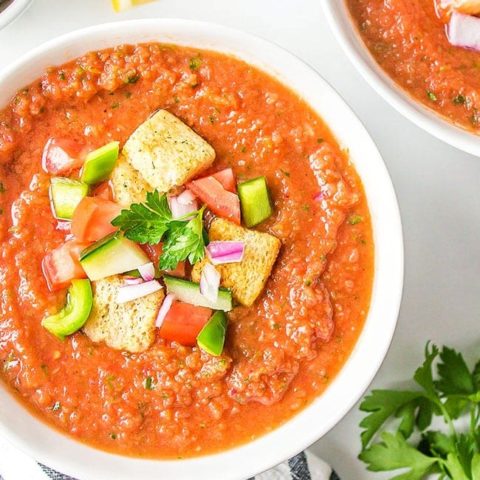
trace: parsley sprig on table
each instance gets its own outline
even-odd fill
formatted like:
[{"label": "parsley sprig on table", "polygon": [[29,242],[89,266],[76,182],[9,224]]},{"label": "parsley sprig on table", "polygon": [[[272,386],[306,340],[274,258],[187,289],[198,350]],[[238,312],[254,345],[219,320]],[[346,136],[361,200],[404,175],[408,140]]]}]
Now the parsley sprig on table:
[{"label": "parsley sprig on table", "polygon": [[175,269],[178,263],[187,259],[192,265],[201,260],[204,256],[205,239],[203,229],[203,217],[204,207],[179,219],[173,219],[166,195],[157,191],[147,193],[146,203],[132,204],[128,210],[122,210],[121,214],[112,221],[112,225],[117,227],[124,232],[125,237],[137,243],[155,245],[163,240],[162,252],[159,265],[160,269]]},{"label": "parsley sprig on table", "polygon": [[[371,471],[385,471],[404,470],[397,476],[391,478],[398,480],[420,480],[433,473],[439,474],[441,479],[466,480],[480,480],[480,359],[471,371],[461,354],[447,347],[443,347],[441,351],[434,345],[427,344],[424,364],[415,371],[414,378],[421,390],[375,390],[362,401],[360,409],[368,414],[359,425],[364,429],[361,435],[363,449],[359,457]],[[430,428],[435,417],[442,417],[446,425],[446,432]],[[394,421],[388,423],[393,429],[386,430],[385,424],[389,419]],[[468,427],[460,428],[464,423],[468,423]],[[435,363],[437,372],[436,379],[434,375]],[[378,435],[380,441],[373,443]]]}]

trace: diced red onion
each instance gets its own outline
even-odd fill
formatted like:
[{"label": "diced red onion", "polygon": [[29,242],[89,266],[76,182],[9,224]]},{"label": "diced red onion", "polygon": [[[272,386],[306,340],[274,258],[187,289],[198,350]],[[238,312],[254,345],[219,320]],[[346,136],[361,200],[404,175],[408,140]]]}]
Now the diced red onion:
[{"label": "diced red onion", "polygon": [[177,297],[173,294],[169,293],[165,298],[158,313],[157,318],[155,323],[156,327],[160,328],[162,326],[166,316],[176,298]]},{"label": "diced red onion", "polygon": [[124,283],[127,285],[137,285],[143,283],[143,279],[139,277],[124,276]]},{"label": "diced red onion", "polygon": [[178,195],[177,199],[179,203],[183,205],[187,205],[195,203],[196,209],[197,209],[196,197],[195,196],[191,190],[187,189],[186,190],[179,195]]},{"label": "diced red onion", "polygon": [[138,267],[138,270],[142,278],[147,282],[153,280],[155,277],[155,268],[152,262],[148,263]]},{"label": "diced red onion", "polygon": [[57,223],[56,229],[62,231],[70,232],[71,230],[71,222],[69,221],[64,221],[59,220]]},{"label": "diced red onion", "polygon": [[208,257],[213,264],[216,265],[231,263],[241,262],[244,256],[245,246],[243,242],[233,241],[211,241],[206,248]]},{"label": "diced red onion", "polygon": [[118,291],[117,300],[118,303],[126,303],[151,294],[161,289],[162,288],[159,282],[155,280],[151,281],[133,285],[128,285],[120,287]]},{"label": "diced red onion", "polygon": [[452,45],[476,50],[480,52],[480,18],[474,16],[466,15],[457,12],[453,12],[450,18],[450,21],[448,27],[448,35],[449,41]]},{"label": "diced red onion", "polygon": [[218,298],[218,294],[220,283],[220,275],[213,265],[206,263],[202,271],[200,281],[200,292],[205,298],[211,302],[216,302]]},{"label": "diced red onion", "polygon": [[198,209],[197,201],[194,199],[189,203],[181,203],[178,197],[173,196],[168,198],[170,209],[172,213],[172,217],[175,219],[183,217],[188,214],[194,212]]},{"label": "diced red onion", "polygon": [[323,192],[320,192],[318,193],[313,196],[313,200],[315,201],[320,202],[323,200],[324,196]]}]

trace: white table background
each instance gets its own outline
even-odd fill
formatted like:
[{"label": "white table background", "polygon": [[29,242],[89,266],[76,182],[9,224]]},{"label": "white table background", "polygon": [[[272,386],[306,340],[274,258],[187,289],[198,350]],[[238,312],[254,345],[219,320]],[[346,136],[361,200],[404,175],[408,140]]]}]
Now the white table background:
[{"label": "white table background", "polygon": [[[288,49],[316,68],[324,78],[332,84],[362,120],[379,147],[392,177],[397,192],[403,219],[406,255],[406,279],[401,314],[392,347],[372,386],[379,388],[397,385],[410,378],[415,368],[422,360],[424,344],[428,339],[460,348],[472,357],[479,351],[480,299],[480,217],[480,160],[456,150],[437,140],[410,123],[379,97],[360,76],[346,58],[329,29],[321,9],[321,0],[162,0],[119,14],[114,13],[108,0],[34,0],[32,7],[17,21],[0,32],[0,69],[41,42],[63,33],[86,26],[106,22],[145,17],[179,17],[216,22],[262,36]],[[313,446],[313,450],[333,465],[344,480],[370,479],[374,477],[356,458],[359,451],[359,421],[361,417],[356,407],[336,427]],[[20,471],[18,480],[27,478]]]}]

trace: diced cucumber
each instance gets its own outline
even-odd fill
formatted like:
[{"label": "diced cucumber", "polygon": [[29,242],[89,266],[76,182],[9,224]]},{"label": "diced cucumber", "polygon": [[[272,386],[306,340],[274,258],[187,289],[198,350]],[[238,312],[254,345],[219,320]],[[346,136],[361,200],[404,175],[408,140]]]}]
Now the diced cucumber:
[{"label": "diced cucumber", "polygon": [[42,326],[54,335],[63,340],[65,336],[70,335],[81,329],[89,317],[93,304],[93,296],[90,281],[85,279],[73,280],[68,292],[67,303],[61,311],[54,315],[48,317],[41,321]]},{"label": "diced cucumber", "polygon": [[224,346],[228,321],[227,317],[223,311],[216,311],[197,336],[197,343],[200,348],[211,355],[218,356],[222,354]]},{"label": "diced cucumber", "polygon": [[50,193],[50,197],[54,215],[57,219],[68,220],[72,219],[74,211],[82,199],[88,194],[89,188],[87,184],[67,178],[59,177],[51,178]]},{"label": "diced cucumber", "polygon": [[93,281],[114,275],[124,273],[136,269],[140,266],[150,261],[140,246],[124,237],[120,232],[115,232],[100,240],[81,252],[80,262],[89,279]]},{"label": "diced cucumber", "polygon": [[116,163],[119,153],[119,142],[113,141],[102,147],[89,153],[86,158],[82,169],[81,176],[81,181],[90,185],[104,181],[108,179]]},{"label": "diced cucumber", "polygon": [[232,294],[230,290],[224,288],[220,288],[218,294],[217,302],[212,302],[207,299],[201,294],[199,284],[183,279],[166,275],[163,277],[168,293],[174,294],[178,300],[191,304],[210,308],[216,310],[228,311],[232,310]]},{"label": "diced cucumber", "polygon": [[242,217],[247,227],[252,227],[262,222],[271,216],[272,210],[269,194],[265,177],[261,176],[242,183],[238,184],[238,192],[241,204]]}]

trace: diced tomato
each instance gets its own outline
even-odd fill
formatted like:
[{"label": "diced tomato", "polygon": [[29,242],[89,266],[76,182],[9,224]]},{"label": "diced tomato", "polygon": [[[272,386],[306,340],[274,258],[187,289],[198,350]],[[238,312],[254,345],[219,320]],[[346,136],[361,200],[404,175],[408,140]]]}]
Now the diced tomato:
[{"label": "diced tomato", "polygon": [[226,218],[238,224],[241,224],[240,202],[237,194],[227,191],[219,181],[211,176],[207,177],[192,181],[188,184],[188,188],[217,215],[221,217]]},{"label": "diced tomato", "polygon": [[227,168],[211,175],[220,182],[225,189],[233,193],[236,193],[236,183],[234,174],[232,168]]},{"label": "diced tomato", "polygon": [[[158,268],[160,258],[162,251],[162,243],[155,245],[151,245],[147,244],[141,245],[142,248],[145,252],[153,264]],[[178,277],[185,277],[186,271],[186,262],[179,262],[175,270],[166,270],[170,275]]]},{"label": "diced tomato", "polygon": [[112,188],[109,182],[104,182],[100,184],[93,190],[92,194],[94,197],[101,198],[106,200],[113,201],[114,199]]},{"label": "diced tomato", "polygon": [[77,240],[83,242],[93,242],[98,240],[117,230],[118,229],[111,224],[112,220],[120,214],[122,207],[117,203],[97,197],[84,197],[73,214],[71,231]]},{"label": "diced tomato", "polygon": [[179,301],[175,301],[168,312],[160,329],[159,334],[164,339],[177,342],[186,346],[194,346],[196,343],[196,339],[203,327],[208,321],[212,314],[212,310],[208,308],[196,306]]},{"label": "diced tomato", "polygon": [[42,157],[42,166],[45,171],[52,174],[64,174],[79,168],[83,165],[84,158],[84,146],[70,139],[64,138],[50,138],[45,145]]},{"label": "diced tomato", "polygon": [[48,253],[44,258],[42,264],[43,273],[47,282],[49,289],[53,291],[68,287],[73,279],[78,279],[87,278],[85,273],[79,262],[81,251],[89,246],[91,243],[79,242],[75,240],[70,240],[54,250]]}]

